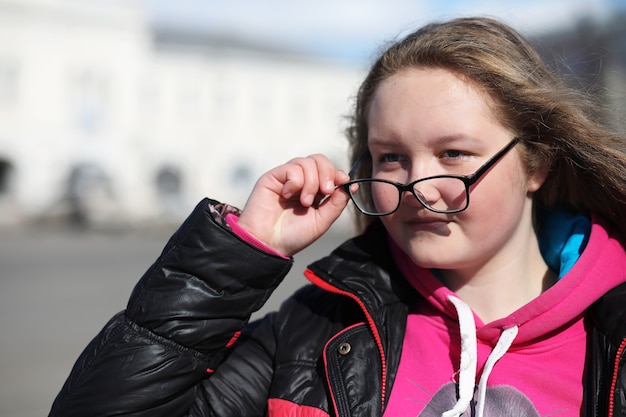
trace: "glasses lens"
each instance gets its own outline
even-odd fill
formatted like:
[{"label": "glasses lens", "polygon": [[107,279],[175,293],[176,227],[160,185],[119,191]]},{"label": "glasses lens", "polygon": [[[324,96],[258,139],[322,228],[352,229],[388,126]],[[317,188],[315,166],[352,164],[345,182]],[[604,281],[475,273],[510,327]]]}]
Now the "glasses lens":
[{"label": "glasses lens", "polygon": [[468,193],[465,184],[461,179],[450,177],[443,177],[441,178],[433,178],[417,182],[414,186],[415,193],[422,204],[433,211],[440,212],[455,212],[464,210],[468,204]]},{"label": "glasses lens", "polygon": [[[414,186],[414,193],[422,205],[431,210],[444,213],[449,212],[456,212],[464,210],[468,204],[468,193],[464,182],[457,178],[442,177],[444,178],[432,178],[417,182]],[[373,179],[364,179],[352,181],[348,187],[352,199],[359,210],[368,215],[385,215],[393,213],[398,207],[402,196],[398,188],[394,183]]]},{"label": "glasses lens", "polygon": [[398,189],[394,184],[371,179],[353,181],[349,187],[351,198],[359,210],[366,214],[373,215],[382,215],[389,214],[396,210],[399,202],[399,193]]}]

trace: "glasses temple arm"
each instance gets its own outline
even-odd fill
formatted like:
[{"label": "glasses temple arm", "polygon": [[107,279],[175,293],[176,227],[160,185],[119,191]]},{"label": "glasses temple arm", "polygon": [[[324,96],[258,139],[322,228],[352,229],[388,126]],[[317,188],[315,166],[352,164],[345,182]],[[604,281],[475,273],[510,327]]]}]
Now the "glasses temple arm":
[{"label": "glasses temple arm", "polygon": [[348,175],[350,179],[354,179],[354,175],[355,175],[367,152],[363,152],[355,162],[351,168],[348,173]]}]

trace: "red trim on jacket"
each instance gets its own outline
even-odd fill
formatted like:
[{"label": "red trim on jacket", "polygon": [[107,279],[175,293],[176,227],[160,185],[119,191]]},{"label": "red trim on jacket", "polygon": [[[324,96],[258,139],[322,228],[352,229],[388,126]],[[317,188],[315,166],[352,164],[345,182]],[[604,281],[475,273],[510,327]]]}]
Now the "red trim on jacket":
[{"label": "red trim on jacket", "polygon": [[319,277],[310,269],[307,269],[303,272],[306,278],[315,285],[324,290],[329,292],[346,296],[354,300],[359,306],[365,315],[370,329],[371,330],[380,355],[382,372],[381,379],[381,403],[384,407],[386,396],[386,359],[380,335],[374,322],[366,307],[360,298],[356,295],[333,286]]},{"label": "red trim on jacket", "polygon": [[[324,367],[326,371],[326,377],[328,386],[330,387],[331,383],[329,378],[328,367],[327,353],[329,344],[335,339],[349,330],[356,327],[365,326],[365,322],[360,322],[350,326],[349,326],[336,334],[327,341],[324,347],[323,354]],[[336,415],[338,416],[339,412],[334,394],[331,388],[329,391],[334,410]]]},{"label": "red trim on jacket", "polygon": [[241,334],[241,331],[238,331],[234,333],[230,340],[229,340],[225,346],[227,348],[229,348],[237,341]]},{"label": "red trim on jacket", "polygon": [[614,367],[609,396],[608,411],[607,416],[610,417],[614,416],[615,397],[615,393],[620,365],[620,359],[626,348],[626,339],[624,339],[620,345],[617,351],[614,363]]},{"label": "red trim on jacket", "polygon": [[282,399],[276,398],[270,398],[268,401],[268,408],[267,417],[329,417],[329,414],[320,409],[310,406],[303,405]]}]

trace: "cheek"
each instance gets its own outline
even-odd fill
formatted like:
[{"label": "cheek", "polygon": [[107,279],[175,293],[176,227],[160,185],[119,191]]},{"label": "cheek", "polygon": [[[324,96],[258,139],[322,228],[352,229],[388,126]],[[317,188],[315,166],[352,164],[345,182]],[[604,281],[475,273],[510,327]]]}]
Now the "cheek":
[{"label": "cheek", "polygon": [[492,171],[478,184],[470,191],[470,203],[468,209],[460,214],[475,217],[482,217],[485,221],[497,223],[509,213],[512,215],[520,213],[528,197],[528,191],[526,181],[526,176],[520,166],[516,164],[502,169]]}]

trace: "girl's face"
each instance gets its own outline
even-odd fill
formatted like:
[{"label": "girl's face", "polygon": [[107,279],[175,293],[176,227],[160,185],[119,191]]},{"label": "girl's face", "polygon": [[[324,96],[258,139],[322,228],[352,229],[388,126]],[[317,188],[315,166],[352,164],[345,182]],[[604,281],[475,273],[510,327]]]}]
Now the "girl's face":
[{"label": "girl's face", "polygon": [[[388,179],[405,184],[424,177],[443,174],[470,175],[512,140],[516,134],[499,123],[490,107],[489,98],[474,84],[444,69],[419,68],[401,71],[383,82],[374,95],[368,115],[369,136],[368,144],[372,157],[372,177]],[[425,209],[410,192],[403,194],[400,206],[395,213],[381,218],[393,240],[420,266],[474,274],[494,268],[523,253],[536,238],[532,226],[532,207],[530,193],[539,188],[543,178],[529,177],[525,172],[516,146],[496,163],[470,190],[470,204],[466,211],[453,214],[438,214]],[[439,192],[443,195],[446,191],[433,189],[427,198],[435,204]],[[386,196],[377,196],[381,205]]]}]

